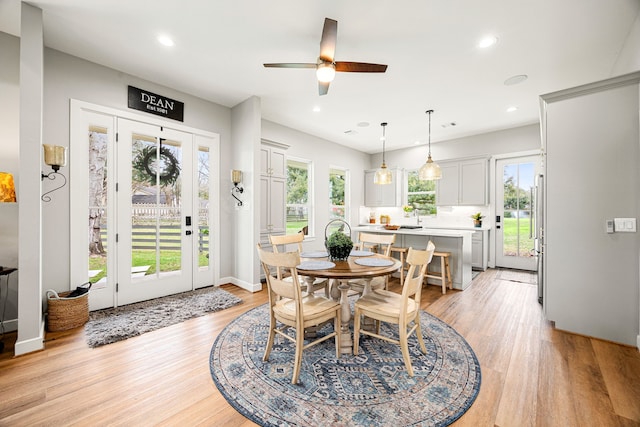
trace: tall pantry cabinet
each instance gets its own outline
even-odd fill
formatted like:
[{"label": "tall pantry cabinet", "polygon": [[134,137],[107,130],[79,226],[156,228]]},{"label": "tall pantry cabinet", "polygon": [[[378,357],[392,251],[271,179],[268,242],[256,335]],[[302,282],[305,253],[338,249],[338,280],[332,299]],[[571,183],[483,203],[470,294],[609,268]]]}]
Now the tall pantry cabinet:
[{"label": "tall pantry cabinet", "polygon": [[286,232],[286,184],[287,178],[286,151],[289,147],[286,145],[266,140],[262,140],[260,151],[260,239],[262,247],[270,247],[269,238],[270,234],[284,235]]},{"label": "tall pantry cabinet", "polygon": [[616,218],[638,218],[640,211],[640,129],[639,117],[640,71],[602,81],[541,96],[541,124],[543,148],[545,156],[543,170],[545,175],[544,232],[544,280],[543,299],[546,316],[559,329],[634,346],[640,345],[640,240],[638,232],[608,229],[607,222]]}]

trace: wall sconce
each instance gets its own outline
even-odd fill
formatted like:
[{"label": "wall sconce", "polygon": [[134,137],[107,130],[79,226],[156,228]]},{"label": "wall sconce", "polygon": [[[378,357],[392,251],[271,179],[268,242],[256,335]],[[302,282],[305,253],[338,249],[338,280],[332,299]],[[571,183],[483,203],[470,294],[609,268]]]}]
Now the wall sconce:
[{"label": "wall sconce", "polygon": [[237,206],[243,206],[243,202],[233,193],[238,193],[242,194],[244,190],[242,186],[238,186],[242,181],[242,171],[238,170],[231,170],[231,179],[235,187],[231,190],[231,194],[237,201]]},{"label": "wall sconce", "polygon": [[60,168],[66,166],[67,160],[67,147],[43,144],[44,154],[44,162],[54,170],[48,174],[41,173],[41,179],[47,178],[51,180],[55,180],[57,175],[61,176],[64,181],[61,185],[43,194],[40,200],[47,202],[51,201],[51,197],[47,195],[65,186],[67,181],[65,176],[58,172]]},{"label": "wall sconce", "polygon": [[15,187],[13,178],[12,174],[5,172],[0,172],[0,202],[16,202],[16,198]]}]

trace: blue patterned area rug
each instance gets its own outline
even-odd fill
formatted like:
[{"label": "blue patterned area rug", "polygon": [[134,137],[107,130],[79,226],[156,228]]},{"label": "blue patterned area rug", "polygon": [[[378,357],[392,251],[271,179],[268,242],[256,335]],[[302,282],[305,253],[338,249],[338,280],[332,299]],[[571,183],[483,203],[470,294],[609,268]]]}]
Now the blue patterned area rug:
[{"label": "blue patterned area rug", "polygon": [[[295,344],[277,336],[268,362],[263,362],[262,358],[268,335],[268,306],[264,304],[249,311],[230,323],[217,338],[211,351],[210,360],[211,375],[217,387],[232,406],[251,421],[263,426],[445,426],[452,423],[468,410],[479,392],[481,377],[480,365],[471,347],[452,327],[424,311],[420,314],[427,354],[422,355],[414,334],[409,344],[415,376],[411,378],[407,374],[399,346],[369,336],[361,336],[361,350],[359,356],[345,355],[336,360],[333,338],[304,351],[299,384],[291,384]],[[397,327],[382,323],[383,334],[397,335]],[[318,334],[331,332],[333,326],[327,325]]]}]

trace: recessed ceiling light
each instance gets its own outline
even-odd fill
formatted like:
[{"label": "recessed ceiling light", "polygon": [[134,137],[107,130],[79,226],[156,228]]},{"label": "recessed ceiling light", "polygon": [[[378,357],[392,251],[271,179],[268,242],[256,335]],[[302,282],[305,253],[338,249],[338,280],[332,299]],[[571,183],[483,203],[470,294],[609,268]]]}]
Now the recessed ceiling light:
[{"label": "recessed ceiling light", "polygon": [[175,44],[174,42],[169,36],[165,35],[159,35],[157,39],[159,43],[160,43],[165,46],[170,47],[174,46]]},{"label": "recessed ceiling light", "polygon": [[348,130],[344,131],[344,134],[347,135],[354,135],[358,134],[358,132],[353,130]]},{"label": "recessed ceiling light", "polygon": [[518,110],[519,109],[515,106],[511,106],[506,109],[507,112],[514,112]]},{"label": "recessed ceiling light", "polygon": [[504,81],[504,85],[513,85],[521,83],[527,80],[529,76],[522,74],[524,75],[516,75],[509,78]]},{"label": "recessed ceiling light", "polygon": [[314,106],[312,111],[315,112],[320,112],[321,110],[319,106]]},{"label": "recessed ceiling light", "polygon": [[371,124],[368,122],[362,121],[364,122],[361,122],[357,123],[357,126],[360,127],[367,127]]},{"label": "recessed ceiling light", "polygon": [[490,35],[481,39],[477,46],[480,48],[487,48],[497,43],[497,37],[492,35]]},{"label": "recessed ceiling light", "polygon": [[420,145],[420,141],[418,140],[417,139],[414,143],[414,145]]}]

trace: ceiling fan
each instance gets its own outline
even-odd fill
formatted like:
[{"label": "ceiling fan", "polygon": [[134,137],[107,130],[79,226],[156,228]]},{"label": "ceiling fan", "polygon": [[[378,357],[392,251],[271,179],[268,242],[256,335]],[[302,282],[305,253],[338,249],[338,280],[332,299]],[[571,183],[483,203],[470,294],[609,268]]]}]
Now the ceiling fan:
[{"label": "ceiling fan", "polygon": [[382,73],[386,71],[388,65],[357,62],[334,61],[337,36],[337,21],[329,18],[325,18],[323,30],[320,45],[320,55],[315,63],[265,63],[263,67],[272,68],[315,68],[319,85],[319,95],[327,95],[329,86],[335,75],[335,72],[351,72]]}]

